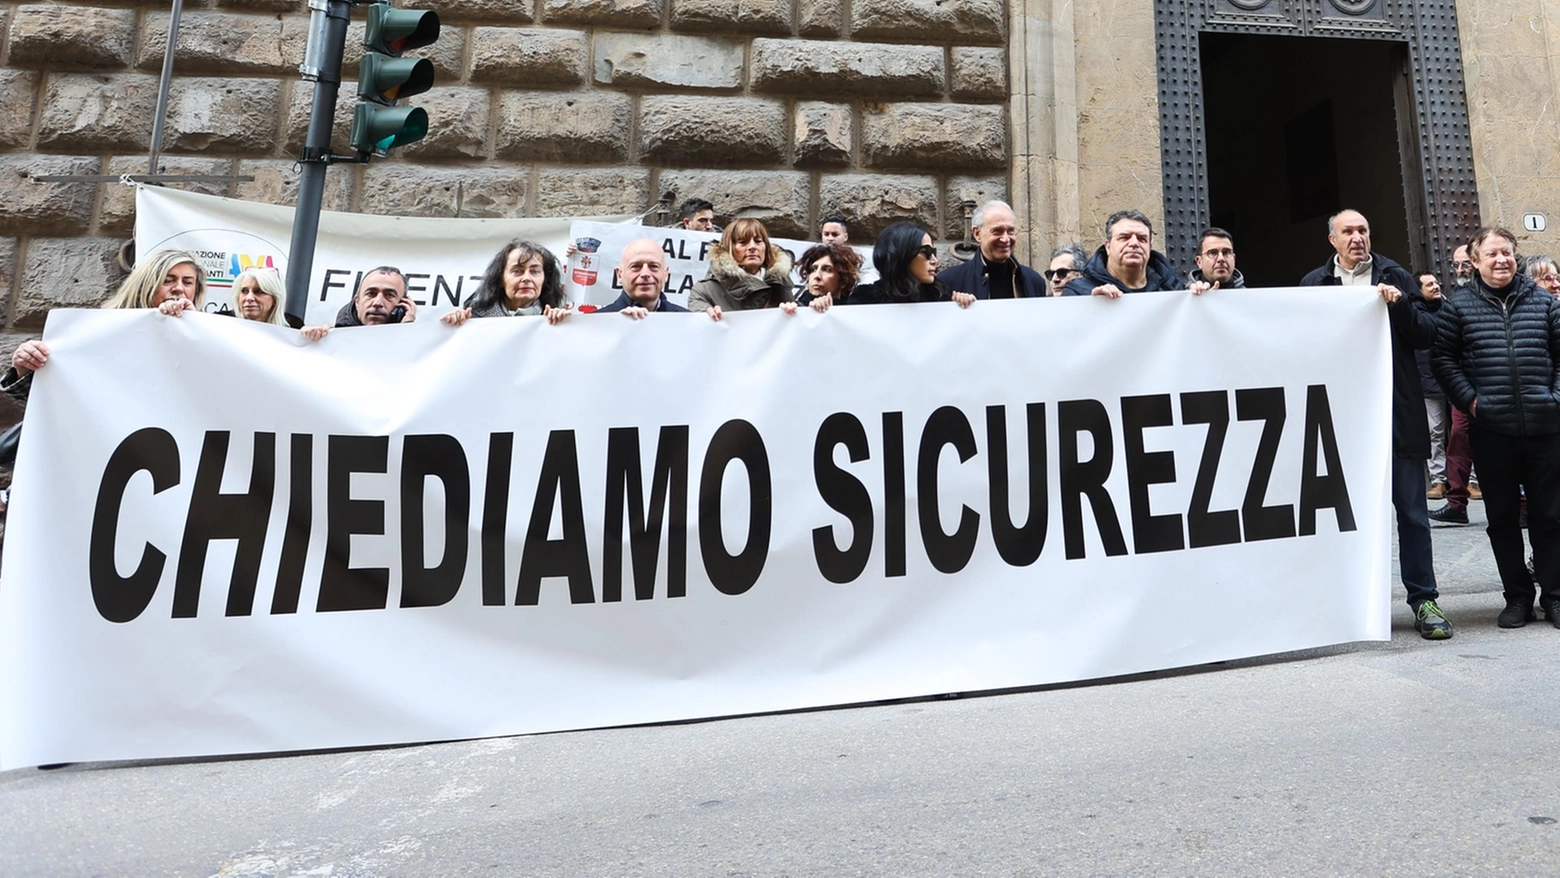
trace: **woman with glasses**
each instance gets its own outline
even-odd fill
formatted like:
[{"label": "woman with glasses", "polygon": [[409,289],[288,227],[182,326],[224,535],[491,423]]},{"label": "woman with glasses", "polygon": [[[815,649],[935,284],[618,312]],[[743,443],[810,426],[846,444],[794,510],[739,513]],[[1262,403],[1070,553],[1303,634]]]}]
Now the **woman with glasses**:
[{"label": "woman with glasses", "polygon": [[976,300],[974,294],[962,292],[951,293],[936,280],[938,258],[929,233],[914,223],[903,222],[890,225],[878,238],[873,249],[873,263],[879,274],[879,281],[857,287],[847,304],[871,304],[952,301],[966,308]]},{"label": "woman with glasses", "polygon": [[1524,265],[1524,272],[1537,283],[1539,287],[1543,289],[1553,296],[1560,298],[1560,269],[1553,258],[1539,253],[1526,258]]},{"label": "woman with glasses", "polygon": [[1060,296],[1068,281],[1082,273],[1082,268],[1089,258],[1083,247],[1075,242],[1057,248],[1052,252],[1049,267],[1043,274],[1049,284],[1049,296]]}]

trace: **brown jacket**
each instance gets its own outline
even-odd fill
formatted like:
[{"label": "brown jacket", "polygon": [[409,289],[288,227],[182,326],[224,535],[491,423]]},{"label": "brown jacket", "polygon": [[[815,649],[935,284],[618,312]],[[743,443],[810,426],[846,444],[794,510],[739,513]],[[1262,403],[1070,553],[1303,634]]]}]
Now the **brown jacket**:
[{"label": "brown jacket", "polygon": [[689,293],[688,311],[704,311],[715,305],[726,311],[750,310],[777,306],[781,303],[795,301],[790,275],[792,261],[785,251],[770,243],[771,266],[755,275],[747,273],[719,243],[710,249],[711,257],[709,275],[694,286]]}]

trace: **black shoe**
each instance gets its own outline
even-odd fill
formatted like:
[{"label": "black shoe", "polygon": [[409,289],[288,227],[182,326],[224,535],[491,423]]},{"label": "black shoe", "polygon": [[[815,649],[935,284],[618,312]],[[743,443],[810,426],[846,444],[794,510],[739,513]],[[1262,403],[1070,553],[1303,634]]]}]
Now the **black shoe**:
[{"label": "black shoe", "polygon": [[1532,605],[1509,604],[1501,612],[1497,619],[1498,627],[1507,629],[1524,627],[1527,623],[1535,618],[1534,611]]},{"label": "black shoe", "polygon": [[1543,609],[1543,617],[1550,622],[1555,628],[1560,628],[1560,604],[1553,603],[1548,607]]},{"label": "black shoe", "polygon": [[1458,508],[1448,505],[1429,512],[1428,516],[1431,522],[1451,526],[1464,526],[1469,524],[1469,517],[1465,508]]}]

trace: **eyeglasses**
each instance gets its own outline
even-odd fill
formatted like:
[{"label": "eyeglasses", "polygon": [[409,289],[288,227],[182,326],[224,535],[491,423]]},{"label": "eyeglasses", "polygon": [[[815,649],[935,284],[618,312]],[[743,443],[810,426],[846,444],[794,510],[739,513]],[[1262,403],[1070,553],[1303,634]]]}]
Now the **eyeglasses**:
[{"label": "eyeglasses", "polygon": [[1080,273],[1079,270],[1070,268],[1060,268],[1056,269],[1049,269],[1042,273],[1047,280],[1065,279],[1072,274],[1076,273]]},{"label": "eyeglasses", "polygon": [[929,259],[934,259],[936,256],[936,249],[931,245],[921,245],[916,252],[922,257]]},{"label": "eyeglasses", "polygon": [[1474,264],[1470,261],[1452,262],[1453,270],[1471,270]]},{"label": "eyeglasses", "polygon": [[1235,254],[1234,249],[1225,248],[1223,249],[1214,249],[1203,252],[1202,256],[1210,258],[1232,258]]}]

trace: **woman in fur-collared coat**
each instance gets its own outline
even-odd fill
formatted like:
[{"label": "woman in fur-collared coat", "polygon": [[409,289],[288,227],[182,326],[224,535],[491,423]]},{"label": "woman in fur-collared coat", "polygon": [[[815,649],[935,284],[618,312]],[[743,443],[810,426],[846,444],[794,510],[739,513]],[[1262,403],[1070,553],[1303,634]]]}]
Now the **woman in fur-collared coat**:
[{"label": "woman in fur-collared coat", "polygon": [[711,248],[709,275],[691,289],[688,300],[689,311],[731,311],[790,306],[786,310],[794,310],[794,294],[790,276],[791,258],[785,251],[771,244],[766,228],[756,219],[745,218],[737,220],[725,228],[720,242]]}]

